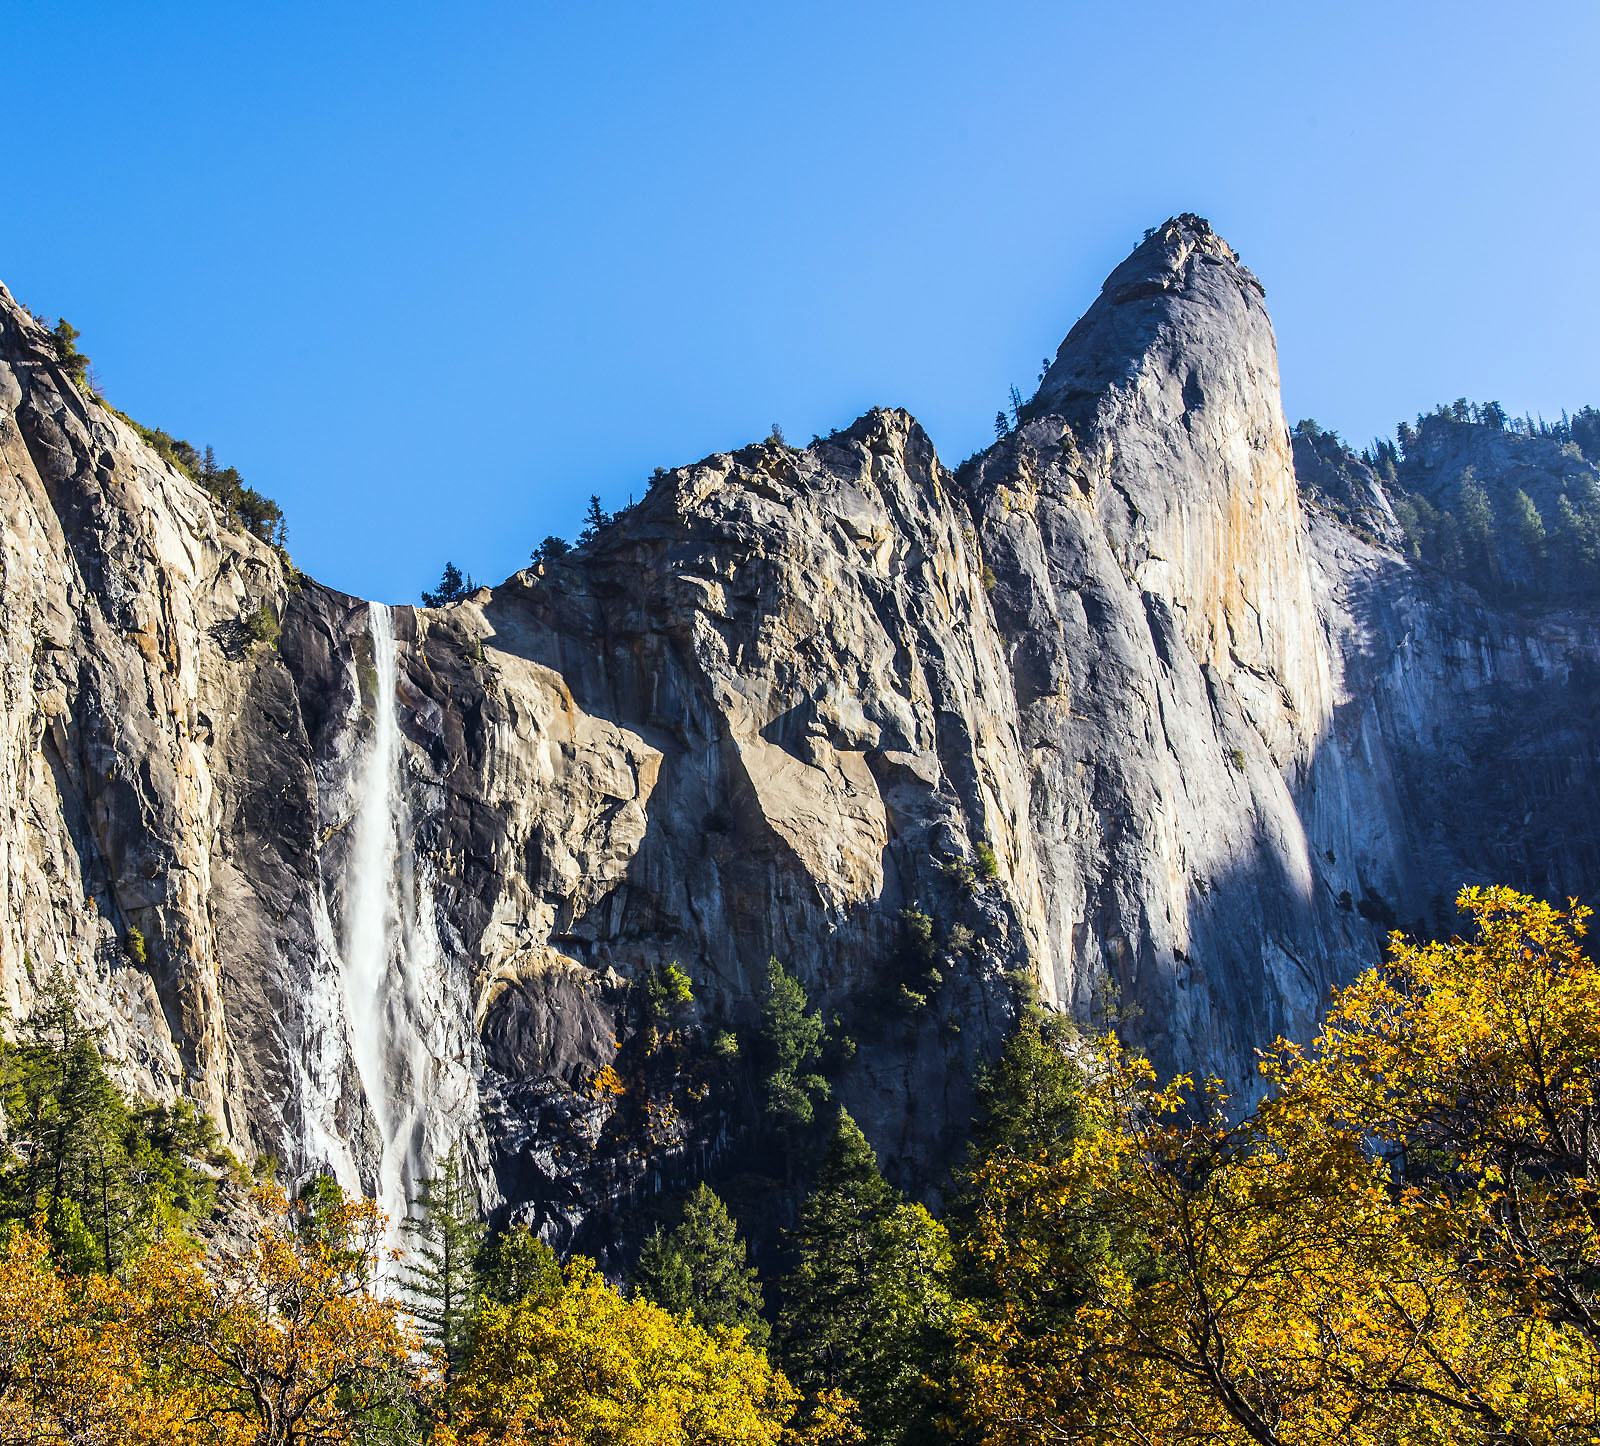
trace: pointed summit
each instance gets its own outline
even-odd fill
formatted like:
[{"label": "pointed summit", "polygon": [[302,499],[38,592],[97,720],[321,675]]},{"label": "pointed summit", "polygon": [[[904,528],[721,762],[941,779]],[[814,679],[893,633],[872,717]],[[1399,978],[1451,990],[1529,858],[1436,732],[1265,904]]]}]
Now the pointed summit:
[{"label": "pointed summit", "polygon": [[1260,281],[1242,264],[1233,248],[1202,217],[1186,212],[1147,232],[1144,240],[1107,278],[1099,297],[1066,337],[1028,409],[1030,415],[1058,414],[1080,423],[1082,403],[1134,374],[1144,354],[1160,344],[1167,352],[1199,347],[1209,353],[1259,345],[1262,339],[1274,349]]},{"label": "pointed summit", "polygon": [[1327,684],[1318,667],[1314,613],[1303,557],[1303,521],[1281,405],[1275,339],[1261,284],[1205,219],[1185,213],[1154,229],[1110,275],[1095,302],[1068,334],[1022,417],[1046,429],[1066,421],[1095,479],[1099,519],[1141,589],[1166,597],[1175,608],[1195,656],[1227,678],[1238,669],[1275,680],[1258,721],[1264,734],[1304,745],[1323,725]]}]

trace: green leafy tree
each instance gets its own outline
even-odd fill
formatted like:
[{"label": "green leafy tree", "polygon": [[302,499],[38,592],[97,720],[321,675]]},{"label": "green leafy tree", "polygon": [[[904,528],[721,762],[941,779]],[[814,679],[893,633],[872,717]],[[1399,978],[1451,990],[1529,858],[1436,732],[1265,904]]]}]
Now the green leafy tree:
[{"label": "green leafy tree", "polygon": [[1441,510],[1436,514],[1435,539],[1435,560],[1444,569],[1460,574],[1468,565],[1467,539],[1460,522],[1451,510]]},{"label": "green leafy tree", "polygon": [[[221,507],[227,525],[243,530],[281,551],[286,544],[286,525],[281,508],[272,499],[246,485],[237,468],[220,466],[210,445],[198,457],[187,442],[174,443],[162,432],[145,436],[165,458],[189,473]],[[169,447],[163,449],[157,438],[165,439]]]},{"label": "green leafy tree", "polygon": [[1580,495],[1576,503],[1565,493],[1558,498],[1558,510],[1553,539],[1553,549],[1569,582],[1575,584],[1591,583],[1600,573],[1600,499],[1592,485],[1587,495]]},{"label": "green leafy tree", "polygon": [[690,978],[677,962],[673,961],[665,966],[654,966],[648,969],[642,979],[644,1004],[647,1015],[654,1020],[664,1019],[693,1003],[693,987]]},{"label": "green leafy tree", "polygon": [[11,1174],[6,1192],[15,1215],[44,1214],[48,1234],[59,1252],[77,1271],[117,1269],[137,1242],[141,1200],[137,1202],[125,1144],[130,1122],[127,1107],[106,1076],[94,1035],[78,1023],[71,988],[58,970],[51,974],[36,1009],[24,1023],[23,1034],[29,1045],[9,1053],[8,1116],[28,1146],[20,1164]]},{"label": "green leafy tree", "polygon": [[1468,566],[1485,568],[1492,576],[1501,570],[1493,504],[1485,487],[1477,478],[1473,468],[1469,467],[1464,470],[1459,483],[1461,522]]},{"label": "green leafy tree", "polygon": [[476,1192],[461,1160],[459,1149],[453,1147],[442,1161],[437,1174],[423,1179],[412,1203],[415,1211],[403,1224],[410,1241],[405,1284],[411,1311],[425,1337],[443,1353],[447,1377],[461,1356],[465,1337],[464,1329],[475,1294],[478,1255],[484,1234]]},{"label": "green leafy tree", "polygon": [[1584,406],[1574,413],[1570,421],[1569,429],[1572,441],[1578,446],[1582,454],[1591,461],[1600,461],[1600,411],[1591,406]]},{"label": "green leafy tree", "polygon": [[868,1439],[888,1446],[934,1439],[940,1408],[937,1389],[926,1384],[947,1379],[954,1341],[954,1309],[949,1286],[950,1254],[945,1230],[921,1206],[904,1202],[881,1176],[871,1147],[847,1112],[841,1110],[829,1149],[788,1242],[795,1256],[794,1270],[783,1280],[779,1332],[783,1362],[791,1379],[812,1394],[832,1389],[858,1400]]},{"label": "green leafy tree", "polygon": [[[983,1301],[993,1296],[993,1286],[983,1256],[976,1222],[1014,1210],[1015,1202],[1005,1193],[1015,1179],[1070,1158],[1075,1145],[1091,1130],[1086,1075],[1071,1052],[1076,1033],[1070,1020],[1035,1007],[1027,1008],[996,1063],[980,1077],[970,1160],[960,1174],[958,1195],[949,1216],[958,1282],[963,1296]],[[1103,1221],[1084,1215],[1057,1221],[1061,1251],[1051,1270],[1040,1273],[1041,1290],[1017,1304],[1016,1328],[1041,1339],[1072,1319],[1090,1290],[1090,1269],[1105,1258],[1112,1245]]]},{"label": "green leafy tree", "polygon": [[244,529],[260,540],[280,549],[286,546],[287,534],[284,515],[277,502],[240,482],[234,509]]},{"label": "green leafy tree", "polygon": [[829,1082],[813,1067],[821,1057],[827,1030],[819,1010],[807,1013],[807,995],[798,980],[786,972],[776,957],[768,959],[767,992],[762,1006],[760,1048],[763,1070],[764,1112],[781,1132],[788,1133],[813,1123],[817,1103],[830,1097]]},{"label": "green leafy tree", "polygon": [[675,1315],[688,1314],[695,1323],[708,1329],[715,1326],[744,1327],[753,1345],[765,1346],[770,1331],[761,1314],[763,1302],[757,1271],[749,1262],[747,1248],[722,1200],[703,1182],[688,1198],[681,1221],[669,1233],[658,1227],[645,1243],[634,1278],[638,1291]]},{"label": "green leafy tree", "polygon": [[1531,551],[1541,548],[1545,543],[1546,532],[1542,517],[1533,501],[1524,490],[1518,488],[1513,499],[1513,518],[1518,538],[1523,547]]},{"label": "green leafy tree", "polygon": [[561,537],[554,535],[547,535],[531,555],[531,561],[536,564],[547,565],[570,552],[570,545]]},{"label": "green leafy tree", "polygon": [[[893,1002],[900,1008],[914,1011],[924,1008],[943,983],[941,950],[935,940],[932,917],[916,906],[900,910],[901,939],[894,957],[894,970],[891,977],[896,986]],[[976,888],[977,876],[970,866],[958,860],[948,874],[969,894]]]},{"label": "green leafy tree", "polygon": [[216,1185],[199,1167],[224,1163],[214,1127],[189,1105],[145,1107],[122,1096],[106,1075],[95,1035],[78,1023],[72,989],[58,969],[46,980],[38,1006],[22,1024],[18,1045],[0,1044],[0,1079],[12,1151],[0,1150],[0,1218],[23,1220],[41,1215],[57,1255],[75,1271],[116,1272],[146,1244],[210,1213]]},{"label": "green leafy tree", "polygon": [[973,1132],[973,1156],[987,1159],[1002,1155],[1020,1160],[1059,1155],[1070,1149],[1085,1127],[1085,1074],[1069,1053],[1075,1031],[1069,1020],[1033,1007],[1025,1011],[995,1064],[981,1076],[978,1089],[980,1111]]},{"label": "green leafy tree", "polygon": [[199,481],[201,455],[193,445],[185,440],[175,438],[161,429],[145,427],[130,418],[130,422],[146,444],[150,446],[162,459],[192,480]]},{"label": "green leafy tree", "polygon": [[1512,555],[1518,563],[1520,585],[1540,586],[1546,581],[1544,570],[1549,550],[1547,533],[1543,519],[1531,497],[1523,489],[1516,489],[1511,504]]}]

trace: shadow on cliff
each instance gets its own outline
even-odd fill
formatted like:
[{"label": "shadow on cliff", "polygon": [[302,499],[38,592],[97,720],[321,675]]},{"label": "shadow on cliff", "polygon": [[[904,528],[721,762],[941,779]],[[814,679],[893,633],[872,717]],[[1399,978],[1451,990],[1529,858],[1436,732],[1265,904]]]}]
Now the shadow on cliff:
[{"label": "shadow on cliff", "polygon": [[1329,741],[1349,770],[1364,763],[1375,778],[1363,803],[1404,839],[1410,868],[1395,882],[1382,922],[1422,935],[1449,935],[1456,926],[1455,895],[1463,885],[1497,883],[1554,901],[1587,894],[1600,882],[1600,611],[1590,604],[1496,606],[1434,568],[1378,553],[1368,553],[1369,583],[1345,597],[1355,645],[1344,650],[1349,697],[1337,707]]},{"label": "shadow on cliff", "polygon": [[1311,887],[1300,886],[1281,841],[1263,835],[1248,814],[1234,821],[1253,835],[1236,865],[1190,889],[1188,920],[1195,947],[1164,965],[1147,946],[1142,959],[1114,968],[1115,983],[1145,1012],[1123,1031],[1166,1072],[1230,1056],[1243,1065],[1227,1083],[1247,1097],[1257,1088],[1249,1063],[1279,1035],[1304,1040],[1319,1023],[1331,991],[1380,959],[1392,930],[1420,939],[1454,936],[1460,922],[1453,900],[1463,885],[1499,883],[1554,902],[1593,894],[1600,867],[1600,623],[1589,609],[1496,610],[1471,590],[1389,554],[1372,552],[1362,585],[1343,600],[1351,629],[1341,654],[1346,693],[1291,791],[1309,855]]}]

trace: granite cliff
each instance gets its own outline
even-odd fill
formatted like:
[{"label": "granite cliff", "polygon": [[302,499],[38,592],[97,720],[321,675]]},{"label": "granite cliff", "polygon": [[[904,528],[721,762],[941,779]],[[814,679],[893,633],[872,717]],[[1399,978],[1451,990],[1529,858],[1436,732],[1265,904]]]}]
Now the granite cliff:
[{"label": "granite cliff", "polygon": [[[278,1156],[292,1175],[327,1167],[395,1207],[449,1144],[461,1144],[490,1204],[601,1249],[639,1193],[738,1165],[738,1139],[752,1118],[749,1049],[769,955],[783,960],[834,1023],[828,1073],[902,1185],[935,1196],[970,1115],[972,1071],[1003,1039],[1024,994],[1122,1031],[1166,1067],[1212,1071],[1248,1089],[1256,1047],[1308,1031],[1330,987],[1375,956],[1389,927],[1445,928],[1458,885],[1489,878],[1556,895],[1586,892],[1597,856],[1594,686],[1600,643],[1591,604],[1500,605],[1408,558],[1381,480],[1293,442],[1281,412],[1275,343],[1260,284],[1205,222],[1187,215],[1156,229],[1111,276],[1004,439],[952,472],[910,415],[883,409],[802,450],[770,441],[659,474],[645,498],[585,546],[442,609],[380,608],[298,577],[275,549],[228,528],[205,495],[64,374],[42,329],[0,289],[1,491],[0,996],[18,1019],[51,968],[68,974],[124,1083],[152,1096],[192,1095],[240,1146]],[[693,1002],[662,1004],[652,985],[676,962],[692,981]]]}]

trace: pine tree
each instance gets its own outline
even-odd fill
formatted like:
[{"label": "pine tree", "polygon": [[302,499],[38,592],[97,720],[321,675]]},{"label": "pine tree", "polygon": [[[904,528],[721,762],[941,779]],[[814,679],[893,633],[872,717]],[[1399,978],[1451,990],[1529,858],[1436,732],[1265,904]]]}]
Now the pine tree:
[{"label": "pine tree", "polygon": [[76,344],[81,333],[63,318],[59,318],[51,335],[58,362],[80,389],[88,390],[91,365],[89,358],[79,350]]},{"label": "pine tree", "polygon": [[[1089,1129],[1086,1076],[1069,1052],[1073,1028],[1069,1021],[1034,1007],[1026,1010],[996,1063],[981,1076],[978,1087],[979,1105],[969,1162],[961,1174],[959,1192],[947,1219],[955,1242],[960,1291],[967,1298],[980,1300],[993,1296],[993,1282],[979,1246],[978,1220],[1000,1208],[992,1182],[1024,1177],[1030,1168],[1063,1162]],[[1047,1289],[1038,1292],[1019,1321],[1029,1331],[1045,1334],[1073,1318],[1090,1287],[1089,1272],[1112,1246],[1103,1223],[1086,1218],[1059,1225],[1075,1268],[1052,1271]]]},{"label": "pine tree", "polygon": [[764,1066],[765,1113],[784,1134],[813,1123],[816,1103],[829,1097],[829,1083],[811,1067],[820,1058],[827,1030],[819,1012],[806,1013],[807,997],[798,980],[788,975],[776,957],[768,961],[768,991],[762,1007],[760,1049]]},{"label": "pine tree", "polygon": [[570,545],[562,538],[555,535],[547,535],[541,543],[531,554],[531,561],[535,564],[546,565],[563,556],[570,551]]},{"label": "pine tree", "polygon": [[1590,461],[1600,460],[1600,412],[1593,407],[1586,405],[1573,414],[1570,424],[1571,438]]},{"label": "pine tree", "polygon": [[997,440],[1005,437],[1010,432],[1010,426],[1004,410],[999,410],[996,415],[994,425]]},{"label": "pine tree", "polygon": [[1499,577],[1500,563],[1494,509],[1486,488],[1477,479],[1473,467],[1466,467],[1458,483],[1463,545],[1466,552],[1465,564],[1475,569],[1482,569],[1481,578],[1487,580]]},{"label": "pine tree", "polygon": [[973,1135],[973,1156],[986,1159],[1000,1152],[1019,1160],[1056,1157],[1069,1148],[1084,1128],[1084,1075],[1068,1053],[1072,1025],[1060,1017],[1035,1008],[1026,1011],[997,1061],[979,1081],[980,1116]]},{"label": "pine tree", "polygon": [[828,1151],[789,1242],[798,1257],[793,1271],[783,1282],[780,1330],[791,1377],[808,1388],[835,1387],[850,1391],[874,1358],[873,1266],[879,1240],[894,1210],[894,1195],[879,1171],[873,1151],[849,1113],[841,1109]]},{"label": "pine tree", "polygon": [[13,1144],[27,1141],[25,1149],[0,1149],[0,1221],[41,1218],[59,1259],[76,1272],[116,1273],[153,1241],[211,1213],[216,1187],[208,1172],[218,1163],[216,1127],[190,1105],[148,1106],[122,1095],[107,1074],[96,1033],[77,1021],[74,991],[57,968],[44,981],[36,1009],[21,1023],[15,1045],[0,1038],[0,1110]]},{"label": "pine tree", "polygon": [[615,519],[602,508],[598,495],[592,494],[585,516],[583,528],[579,535],[578,544],[582,546],[588,544],[596,538],[601,530],[608,526]]},{"label": "pine tree", "polygon": [[474,590],[475,584],[470,575],[464,578],[459,568],[452,562],[447,561],[443,569],[439,586],[432,592],[424,590],[422,596],[424,606],[430,608],[446,606],[462,599]]},{"label": "pine tree", "polygon": [[404,1288],[411,1301],[411,1312],[425,1336],[444,1356],[447,1377],[461,1354],[465,1335],[463,1328],[473,1303],[477,1257],[484,1233],[476,1193],[462,1164],[459,1149],[453,1147],[440,1165],[438,1174],[422,1180],[412,1204],[416,1212],[402,1226],[411,1243]]},{"label": "pine tree", "polygon": [[1547,533],[1541,514],[1530,496],[1520,488],[1514,494],[1512,505],[1512,520],[1515,538],[1531,580],[1539,581],[1547,550]]},{"label": "pine tree", "polygon": [[236,469],[230,468],[236,490],[235,513],[241,526],[258,539],[281,549],[286,545],[286,526],[283,512],[276,502],[243,483]]},{"label": "pine tree", "polygon": [[688,1261],[676,1244],[677,1230],[668,1231],[658,1224],[653,1229],[643,1245],[634,1273],[634,1292],[676,1315],[691,1313],[694,1306],[694,1286]]},{"label": "pine tree", "polygon": [[542,1301],[552,1298],[560,1290],[562,1279],[561,1266],[555,1252],[526,1225],[514,1225],[494,1233],[481,1244],[475,1266],[477,1290],[480,1298],[505,1306],[513,1306],[531,1298]]},{"label": "pine tree", "polygon": [[690,1196],[679,1224],[670,1233],[657,1228],[645,1244],[635,1275],[636,1290],[677,1316],[687,1313],[700,1327],[744,1327],[752,1344],[765,1347],[770,1330],[761,1315],[762,1294],[756,1269],[748,1262],[747,1247],[721,1199],[703,1182]]},{"label": "pine tree", "polygon": [[7,1108],[13,1124],[33,1145],[13,1178],[5,1182],[7,1213],[44,1215],[47,1231],[60,1254],[78,1270],[117,1270],[136,1244],[144,1205],[127,1153],[130,1124],[128,1108],[104,1072],[97,1036],[78,1022],[73,990],[57,967],[48,977],[35,1010],[24,1023],[22,1034],[31,1047],[7,1052]]},{"label": "pine tree", "polygon": [[931,1440],[937,1404],[923,1381],[946,1379],[953,1341],[949,1246],[944,1230],[920,1205],[905,1204],[882,1177],[870,1146],[847,1112],[841,1110],[829,1149],[789,1241],[797,1263],[783,1283],[779,1328],[785,1372],[808,1392],[837,1389],[859,1401],[868,1439],[888,1445]]}]

